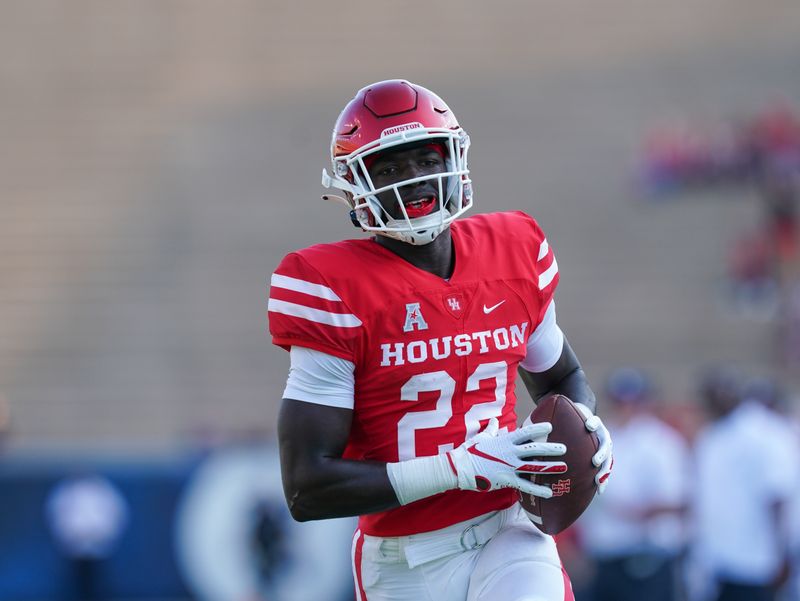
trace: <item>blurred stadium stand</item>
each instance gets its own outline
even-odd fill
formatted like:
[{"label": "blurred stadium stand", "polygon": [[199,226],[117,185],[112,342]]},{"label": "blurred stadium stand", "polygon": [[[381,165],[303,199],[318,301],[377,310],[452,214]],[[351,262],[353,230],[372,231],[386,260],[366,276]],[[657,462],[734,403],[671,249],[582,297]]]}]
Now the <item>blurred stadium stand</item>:
[{"label": "blurred stadium stand", "polygon": [[[238,0],[221,9],[213,3],[12,2],[4,5],[0,22],[0,129],[0,195],[0,389],[12,407],[12,444],[67,442],[171,444],[200,429],[228,433],[257,424],[270,432],[288,361],[268,344],[264,315],[267,277],[285,251],[311,243],[356,235],[342,212],[319,201],[318,172],[326,164],[329,129],[340,107],[360,85],[385,77],[406,76],[441,91],[472,134],[478,211],[524,208],[539,218],[558,252],[564,275],[558,304],[565,328],[593,376],[636,355],[664,376],[669,396],[686,396],[687,375],[699,359],[740,360],[771,368],[771,339],[764,326],[731,320],[716,309],[729,234],[755,218],[757,209],[747,189],[710,193],[675,207],[639,207],[627,180],[639,137],[653,121],[672,111],[715,115],[749,109],[779,92],[791,98],[800,96],[796,75],[798,7],[793,2],[728,3],[723,17],[714,2],[630,5],[617,0],[600,8],[577,5],[540,7],[513,1],[503,12],[483,3],[440,2],[412,32],[384,30],[404,14],[397,6],[375,15],[362,3],[306,8]],[[438,56],[429,54],[425,41],[440,34],[449,39]],[[338,20],[359,30],[358,40],[349,40],[329,24]],[[409,40],[411,49],[397,53],[399,42]]]}]

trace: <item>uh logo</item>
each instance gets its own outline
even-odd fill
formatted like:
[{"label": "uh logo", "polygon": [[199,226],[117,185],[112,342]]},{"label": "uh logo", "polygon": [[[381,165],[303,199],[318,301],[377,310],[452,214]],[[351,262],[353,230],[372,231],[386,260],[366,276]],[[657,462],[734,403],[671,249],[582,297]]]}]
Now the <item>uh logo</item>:
[{"label": "uh logo", "polygon": [[464,296],[460,293],[454,293],[445,296],[443,300],[446,308],[454,318],[460,318],[463,312],[465,305]]}]

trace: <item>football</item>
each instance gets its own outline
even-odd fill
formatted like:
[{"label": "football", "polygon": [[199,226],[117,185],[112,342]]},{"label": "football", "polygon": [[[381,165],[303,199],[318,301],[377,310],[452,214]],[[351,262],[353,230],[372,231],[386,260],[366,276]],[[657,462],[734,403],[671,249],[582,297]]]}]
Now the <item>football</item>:
[{"label": "football", "polygon": [[574,522],[586,509],[596,493],[595,476],[599,469],[590,461],[600,445],[596,434],[586,429],[583,416],[572,401],[566,396],[555,394],[541,400],[525,422],[549,422],[553,425],[546,441],[566,444],[567,451],[563,456],[552,458],[564,461],[567,465],[567,473],[558,475],[537,474],[524,476],[535,483],[550,486],[554,494],[549,500],[520,492],[520,503],[530,519],[541,531],[552,535],[561,532]]}]

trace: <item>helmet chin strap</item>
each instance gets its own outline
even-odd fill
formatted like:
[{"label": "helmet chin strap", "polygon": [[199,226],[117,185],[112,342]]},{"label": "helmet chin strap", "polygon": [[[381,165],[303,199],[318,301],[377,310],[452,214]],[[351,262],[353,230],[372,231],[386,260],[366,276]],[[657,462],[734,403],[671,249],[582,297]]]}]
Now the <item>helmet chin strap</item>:
[{"label": "helmet chin strap", "polygon": [[375,234],[400,241],[407,244],[415,246],[424,246],[429,244],[436,239],[443,229],[438,231],[434,229],[429,231],[423,230],[421,234],[405,232],[387,231],[376,231]]},{"label": "helmet chin strap", "polygon": [[387,219],[386,224],[390,227],[400,227],[407,226],[409,222],[412,227],[412,231],[394,231],[378,232],[379,234],[394,238],[412,245],[423,246],[431,243],[443,230],[450,226],[447,224],[442,224],[443,218],[441,212],[443,211],[450,217],[449,211],[444,206],[441,210],[426,216],[407,220]]}]

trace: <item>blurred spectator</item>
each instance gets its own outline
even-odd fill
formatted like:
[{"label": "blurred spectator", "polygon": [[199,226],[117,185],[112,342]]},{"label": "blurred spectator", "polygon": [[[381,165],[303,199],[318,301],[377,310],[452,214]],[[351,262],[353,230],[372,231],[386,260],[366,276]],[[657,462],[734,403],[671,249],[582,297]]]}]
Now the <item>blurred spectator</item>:
[{"label": "blurred spectator", "polygon": [[670,399],[669,404],[661,403],[657,408],[656,415],[668,425],[678,432],[689,444],[690,450],[692,443],[701,429],[705,424],[705,417],[694,398],[687,400],[682,400]]},{"label": "blurred spectator", "polygon": [[611,414],[608,423],[614,439],[615,462],[613,482],[602,495],[597,497],[579,523],[586,552],[596,560],[596,575],[592,587],[593,601],[673,601],[676,597],[677,562],[685,546],[684,516],[687,499],[687,479],[690,457],[687,443],[676,431],[655,415],[654,390],[648,377],[636,368],[622,368],[613,372],[608,379],[606,393]]},{"label": "blurred spectator", "polygon": [[800,119],[787,104],[781,103],[771,107],[761,113],[754,121],[751,136],[758,188],[764,204],[767,235],[772,244],[772,252],[776,274],[782,286],[787,287],[797,278],[800,267]]},{"label": "blurred spectator", "polygon": [[645,137],[641,152],[639,178],[646,192],[657,195],[720,182],[743,180],[751,171],[753,148],[750,131],[737,122],[725,120],[707,121],[680,120],[662,124],[649,132]]},{"label": "blurred spectator", "polygon": [[60,548],[71,564],[72,569],[71,598],[82,601],[89,601],[99,598],[97,587],[97,571],[102,561],[110,557],[127,524],[128,508],[126,501],[111,482],[102,475],[87,474],[64,479],[52,489],[46,502],[46,514],[52,533]]},{"label": "blurred spectator", "polygon": [[694,125],[687,122],[679,121],[661,125],[647,135],[642,152],[641,178],[647,191],[656,194],[660,194],[704,181],[709,178],[712,161],[712,151],[709,139]]},{"label": "blurred spectator", "polygon": [[788,400],[785,390],[775,379],[767,377],[753,377],[745,381],[742,392],[743,401],[752,401],[769,410],[765,415],[775,422],[776,427],[784,434],[794,437],[793,427],[788,419]]},{"label": "blurred spectator", "polygon": [[800,570],[800,425],[792,414],[786,389],[776,379],[765,377],[755,377],[746,382],[743,392],[743,400],[761,404],[765,409],[763,430],[770,439],[776,442],[777,452],[784,453],[788,448],[795,451],[786,457],[787,465],[793,468],[786,474],[786,478],[792,486],[794,492],[790,496],[787,503],[778,508],[782,534],[786,536],[786,544],[792,557],[792,562],[789,577],[793,582],[784,588],[785,594],[780,598],[789,601],[797,601],[800,597],[800,581],[797,577]]},{"label": "blurred spectator", "polygon": [[785,311],[785,322],[783,325],[783,336],[784,354],[785,362],[790,366],[800,366],[800,277],[788,286],[785,296],[786,298]]},{"label": "blurred spectator", "polygon": [[798,444],[787,428],[787,421],[774,412],[775,389],[756,380],[742,388],[738,374],[730,369],[715,368],[702,376],[699,394],[711,420],[698,436],[696,444],[697,475],[694,479],[694,535],[693,554],[698,571],[693,583],[710,585],[694,587],[694,598],[721,601],[771,601],[776,599],[776,592],[786,581],[790,564],[787,513],[788,504],[797,489]]},{"label": "blurred spectator", "polygon": [[773,319],[778,313],[779,289],[776,279],[772,248],[773,244],[768,232],[761,228],[754,228],[739,235],[732,243],[728,258],[728,270],[734,307],[740,314],[750,318]]}]

